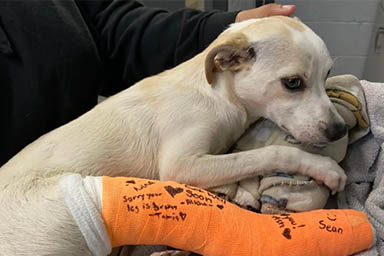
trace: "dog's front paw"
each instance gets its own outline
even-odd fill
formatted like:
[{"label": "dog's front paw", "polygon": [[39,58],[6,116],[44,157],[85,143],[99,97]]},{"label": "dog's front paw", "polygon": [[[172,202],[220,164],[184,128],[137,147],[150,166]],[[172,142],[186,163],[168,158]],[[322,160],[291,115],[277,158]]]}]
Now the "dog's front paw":
[{"label": "dog's front paw", "polygon": [[314,178],[318,184],[325,184],[332,192],[333,195],[337,192],[343,191],[346,183],[347,177],[344,171],[338,164],[338,163],[331,158],[317,155],[309,154],[309,157],[303,157],[303,163],[300,167],[302,174],[307,175]]},{"label": "dog's front paw", "polygon": [[260,203],[258,199],[259,198],[256,198],[248,191],[240,186],[239,186],[236,194],[232,201],[233,202],[242,207],[247,209],[258,210],[260,209]]}]

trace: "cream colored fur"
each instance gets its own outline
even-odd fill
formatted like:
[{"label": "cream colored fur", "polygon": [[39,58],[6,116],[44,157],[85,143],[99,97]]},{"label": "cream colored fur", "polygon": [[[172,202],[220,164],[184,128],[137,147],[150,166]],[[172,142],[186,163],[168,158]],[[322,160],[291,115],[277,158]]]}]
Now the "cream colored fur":
[{"label": "cream colored fur", "polygon": [[[324,82],[332,63],[324,43],[308,27],[296,20],[283,17],[277,17],[248,21],[232,26],[224,32],[202,53],[173,69],[143,80],[126,90],[108,99],[77,119],[43,136],[25,148],[0,169],[0,255],[89,255],[87,247],[66,207],[57,185],[58,178],[67,173],[79,173],[83,175],[131,176],[165,180],[172,180],[205,188],[212,188],[281,169],[291,173],[299,173],[310,176],[330,187],[334,192],[344,189],[346,177],[342,169],[330,158],[311,154],[292,147],[274,146],[233,154],[225,154],[230,147],[257,118],[266,117],[290,132],[296,139],[313,144],[323,144],[329,141],[324,135],[325,126],[342,121],[325,93]],[[307,86],[303,91],[289,92],[281,83],[281,78],[301,75]]]}]

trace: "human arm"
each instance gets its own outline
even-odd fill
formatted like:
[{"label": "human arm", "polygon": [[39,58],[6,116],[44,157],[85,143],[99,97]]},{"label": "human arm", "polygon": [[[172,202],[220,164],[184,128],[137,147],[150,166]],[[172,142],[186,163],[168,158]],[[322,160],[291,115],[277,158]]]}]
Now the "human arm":
[{"label": "human arm", "polygon": [[123,84],[108,84],[103,93],[109,95],[117,92],[143,78],[160,72],[166,69],[173,67],[203,50],[218,34],[230,24],[234,22],[237,12],[230,12],[216,11],[202,12],[197,10],[185,9],[173,12],[162,9],[148,8],[136,1],[79,1],[78,4],[89,23],[96,31],[101,49],[110,63],[114,68],[113,72],[123,80]]},{"label": "human arm", "polygon": [[78,1],[79,8],[82,12],[99,44],[99,47],[106,57],[108,65],[112,67],[114,75],[122,79],[123,83],[110,83],[102,90],[102,94],[107,95],[113,94],[133,84],[143,78],[173,67],[197,54],[207,47],[229,24],[252,18],[259,18],[274,15],[291,15],[295,10],[294,6],[283,7],[276,4],[271,4],[250,10],[231,12],[227,12],[215,10],[203,12],[191,9],[183,9],[173,12],[164,9],[148,8],[136,1],[116,1],[105,0],[101,1]]}]

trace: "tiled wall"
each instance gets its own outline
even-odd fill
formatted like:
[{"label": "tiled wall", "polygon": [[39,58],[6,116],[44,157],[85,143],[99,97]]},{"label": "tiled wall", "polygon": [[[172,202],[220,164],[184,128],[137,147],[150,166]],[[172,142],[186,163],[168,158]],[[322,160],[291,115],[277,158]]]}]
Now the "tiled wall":
[{"label": "tiled wall", "polygon": [[335,64],[332,75],[351,73],[362,79],[384,82],[384,30],[379,29],[384,27],[384,0],[281,0],[277,0],[278,3],[287,4],[291,3],[296,4],[297,8],[296,15],[317,33],[326,42],[331,54],[335,59]]},{"label": "tiled wall", "polygon": [[205,9],[205,5],[204,0],[185,0],[185,3],[186,7],[200,10],[204,10]]}]

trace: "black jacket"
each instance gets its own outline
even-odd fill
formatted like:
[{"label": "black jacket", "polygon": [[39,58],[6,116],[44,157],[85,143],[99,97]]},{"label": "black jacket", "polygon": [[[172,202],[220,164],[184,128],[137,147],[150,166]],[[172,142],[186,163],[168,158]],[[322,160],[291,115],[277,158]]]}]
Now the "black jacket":
[{"label": "black jacket", "polygon": [[226,26],[234,21],[236,13],[228,13],[216,11],[206,12],[185,9],[173,13],[160,9],[146,8],[136,1],[119,1],[105,0],[77,1],[73,0],[7,1],[1,0],[0,6],[0,166],[25,146],[43,134],[77,117],[96,105],[98,94],[108,96],[128,87],[144,77],[152,75],[172,67],[193,56],[205,48]]}]

